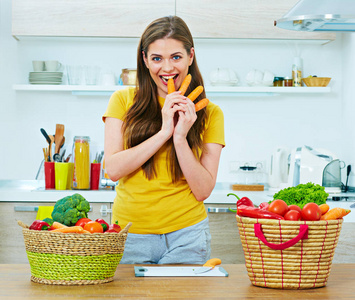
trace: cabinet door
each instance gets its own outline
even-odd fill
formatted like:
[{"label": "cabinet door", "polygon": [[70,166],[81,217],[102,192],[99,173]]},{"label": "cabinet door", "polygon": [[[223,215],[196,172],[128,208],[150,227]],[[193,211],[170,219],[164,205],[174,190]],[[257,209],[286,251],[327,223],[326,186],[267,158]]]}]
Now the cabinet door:
[{"label": "cabinet door", "polygon": [[267,39],[318,39],[335,40],[335,33],[299,32],[281,29],[274,26],[274,21],[280,18],[296,4],[298,0],[222,0],[218,1],[208,0],[199,0],[195,1],[187,0],[176,0],[176,14],[184,19],[188,25],[194,37],[207,38],[243,38],[250,39],[254,38]]},{"label": "cabinet door", "polygon": [[155,19],[162,16],[175,14],[175,0],[153,0],[149,1],[141,0],[100,0],[102,1],[93,0],[13,0],[12,15],[12,35],[17,36],[62,36],[101,37],[139,37],[147,25]]},{"label": "cabinet door", "polygon": [[[244,264],[245,260],[238,229],[235,213],[227,212],[208,212],[209,223],[210,227],[211,239],[211,258],[216,257],[221,259],[223,264]],[[206,210],[210,207],[217,208],[226,208],[231,207],[227,205],[205,204]]]}]

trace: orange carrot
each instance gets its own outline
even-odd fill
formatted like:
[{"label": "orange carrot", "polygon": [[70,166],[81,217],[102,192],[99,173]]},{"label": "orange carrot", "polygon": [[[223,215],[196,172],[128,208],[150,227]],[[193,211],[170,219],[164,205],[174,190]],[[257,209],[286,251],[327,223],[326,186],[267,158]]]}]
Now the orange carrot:
[{"label": "orange carrot", "polygon": [[329,208],[330,208],[328,204],[323,204],[319,205],[319,206],[321,210],[321,214],[323,215],[328,212]]},{"label": "orange carrot", "polygon": [[187,89],[190,84],[192,78],[191,74],[188,74],[183,81],[179,89],[179,90],[181,93],[181,95],[184,95],[186,93]]},{"label": "orange carrot", "polygon": [[67,226],[61,223],[54,221],[51,227],[52,230],[61,228],[66,227],[67,227]]},{"label": "orange carrot", "polygon": [[69,233],[84,233],[84,229],[80,226],[73,226],[71,227],[64,227],[53,230],[50,232],[54,232]]},{"label": "orange carrot", "polygon": [[188,98],[192,101],[194,101],[203,91],[203,87],[201,86],[199,86],[195,88],[187,97]]},{"label": "orange carrot", "polygon": [[205,98],[201,100],[195,104],[195,110],[196,112],[202,109],[208,105],[209,101],[207,98]]},{"label": "orange carrot", "polygon": [[167,85],[168,89],[168,94],[169,94],[175,91],[175,88],[174,81],[171,77],[168,81]]},{"label": "orange carrot", "polygon": [[321,216],[321,220],[334,220],[339,219],[345,216],[351,212],[351,210],[337,207],[336,208],[330,209],[328,212]]}]

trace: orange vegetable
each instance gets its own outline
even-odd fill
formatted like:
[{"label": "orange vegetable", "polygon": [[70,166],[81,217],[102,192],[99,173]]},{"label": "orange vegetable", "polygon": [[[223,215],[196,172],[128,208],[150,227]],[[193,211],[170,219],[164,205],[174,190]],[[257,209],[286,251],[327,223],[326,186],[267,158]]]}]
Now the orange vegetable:
[{"label": "orange vegetable", "polygon": [[195,110],[196,112],[202,109],[208,105],[209,101],[207,98],[205,98],[201,100],[195,104]]},{"label": "orange vegetable", "polygon": [[345,216],[351,212],[351,210],[337,207],[337,208],[330,209],[328,212],[321,216],[321,220],[334,220],[339,219]]},{"label": "orange vegetable", "polygon": [[102,233],[104,232],[103,229],[102,225],[98,222],[94,221],[92,221],[85,224],[84,228],[85,230],[90,232],[91,233]]},{"label": "orange vegetable", "polygon": [[85,230],[80,226],[73,226],[71,227],[64,227],[53,230],[50,232],[54,232],[69,233],[85,233]]},{"label": "orange vegetable", "polygon": [[195,88],[187,97],[188,98],[192,101],[194,101],[203,91],[203,87],[201,86],[199,86]]},{"label": "orange vegetable", "polygon": [[319,206],[321,210],[322,215],[326,213],[327,211],[328,213],[329,208],[330,208],[328,204],[323,204],[319,205]]},{"label": "orange vegetable", "polygon": [[62,228],[67,227],[67,226],[58,222],[54,221],[51,227],[51,230]]},{"label": "orange vegetable", "polygon": [[171,77],[168,81],[167,85],[168,89],[168,94],[169,94],[175,91],[175,88],[174,81]]},{"label": "orange vegetable", "polygon": [[181,95],[184,95],[186,92],[188,88],[188,87],[190,84],[192,78],[191,74],[188,74],[183,81],[179,89],[180,92],[181,90]]}]

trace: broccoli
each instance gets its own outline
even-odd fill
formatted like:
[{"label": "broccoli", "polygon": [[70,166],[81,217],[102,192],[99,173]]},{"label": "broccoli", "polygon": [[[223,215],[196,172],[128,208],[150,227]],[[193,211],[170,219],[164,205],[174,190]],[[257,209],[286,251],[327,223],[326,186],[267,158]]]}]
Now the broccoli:
[{"label": "broccoli", "polygon": [[41,220],[47,223],[48,223],[51,227],[54,221],[52,220],[54,219],[49,218],[44,218],[46,219]]},{"label": "broccoli", "polygon": [[71,196],[67,196],[57,201],[54,207],[52,214],[52,220],[64,224],[68,226],[74,226],[79,219],[83,218],[87,218],[89,210],[90,210],[90,205],[88,201],[80,194],[77,193]]}]

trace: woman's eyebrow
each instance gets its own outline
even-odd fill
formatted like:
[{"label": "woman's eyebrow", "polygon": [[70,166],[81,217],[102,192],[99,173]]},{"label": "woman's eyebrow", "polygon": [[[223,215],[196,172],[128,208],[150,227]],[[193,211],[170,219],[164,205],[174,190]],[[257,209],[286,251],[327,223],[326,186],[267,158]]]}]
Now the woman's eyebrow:
[{"label": "woman's eyebrow", "polygon": [[[184,54],[181,52],[176,52],[174,53],[173,53],[169,56],[174,56],[179,54],[182,55]],[[159,54],[155,54],[154,53],[150,54],[150,57],[155,56],[156,58],[156,56],[160,57],[163,55]]]}]

